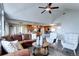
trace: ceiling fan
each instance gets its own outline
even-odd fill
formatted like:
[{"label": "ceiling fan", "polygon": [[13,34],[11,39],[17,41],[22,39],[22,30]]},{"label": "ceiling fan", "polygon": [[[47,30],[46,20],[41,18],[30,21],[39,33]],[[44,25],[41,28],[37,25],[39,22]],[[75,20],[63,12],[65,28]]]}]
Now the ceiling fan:
[{"label": "ceiling fan", "polygon": [[60,7],[52,7],[52,3],[47,3],[49,4],[45,7],[38,7],[43,9],[45,10],[41,12],[41,14],[45,12],[46,11],[47,11],[51,14],[52,13],[51,10],[54,9],[58,9]]}]

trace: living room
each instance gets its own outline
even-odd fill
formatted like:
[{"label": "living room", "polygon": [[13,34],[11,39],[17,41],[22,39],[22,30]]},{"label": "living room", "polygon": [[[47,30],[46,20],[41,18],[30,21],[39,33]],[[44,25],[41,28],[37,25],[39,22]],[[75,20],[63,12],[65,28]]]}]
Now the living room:
[{"label": "living room", "polygon": [[[0,31],[1,53],[0,51],[2,57],[3,56],[79,56],[79,47],[78,43],[79,29],[78,25],[79,20],[77,19],[79,19],[78,14],[79,16],[79,3],[0,3]],[[17,48],[13,42],[18,42],[18,45],[20,45],[18,49]],[[44,9],[49,7],[50,4],[50,9]],[[14,45],[8,47],[7,44],[10,45]],[[41,7],[46,7],[44,8],[39,8]],[[55,10],[54,6],[55,7],[57,8]],[[52,7],[53,7],[52,10],[51,7]],[[17,49],[12,49],[15,48]],[[13,47],[14,46],[16,47]]]}]

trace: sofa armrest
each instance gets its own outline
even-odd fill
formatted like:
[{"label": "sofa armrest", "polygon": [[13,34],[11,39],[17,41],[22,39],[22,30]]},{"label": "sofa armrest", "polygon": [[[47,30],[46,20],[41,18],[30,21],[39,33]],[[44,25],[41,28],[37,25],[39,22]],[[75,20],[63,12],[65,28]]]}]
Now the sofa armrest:
[{"label": "sofa armrest", "polygon": [[25,40],[21,41],[18,41],[22,44],[23,48],[27,48],[32,46],[32,43],[36,41],[37,40]]},{"label": "sofa armrest", "polygon": [[4,55],[2,56],[30,56],[31,55],[31,51],[28,50],[30,49],[24,49],[11,53]]},{"label": "sofa armrest", "polygon": [[35,42],[37,40],[22,40],[24,41],[19,41],[21,44],[31,42]]}]

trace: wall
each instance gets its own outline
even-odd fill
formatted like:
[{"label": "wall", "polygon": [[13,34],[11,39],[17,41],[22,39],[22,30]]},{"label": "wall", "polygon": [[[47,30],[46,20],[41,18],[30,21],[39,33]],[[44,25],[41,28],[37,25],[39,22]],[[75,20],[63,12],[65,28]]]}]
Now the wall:
[{"label": "wall", "polygon": [[69,11],[64,15],[63,15],[59,18],[54,21],[53,23],[61,23],[61,29],[57,30],[59,33],[64,33],[62,32],[71,33],[79,33],[79,11]]}]

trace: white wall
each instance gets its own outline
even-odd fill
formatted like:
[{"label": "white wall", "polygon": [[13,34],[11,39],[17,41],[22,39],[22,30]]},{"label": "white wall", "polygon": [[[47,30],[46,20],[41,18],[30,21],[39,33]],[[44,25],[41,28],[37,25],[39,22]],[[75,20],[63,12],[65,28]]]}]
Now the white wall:
[{"label": "white wall", "polygon": [[64,15],[54,21],[54,23],[61,23],[61,29],[58,30],[59,33],[65,32],[68,33],[79,33],[79,11],[70,11],[68,12]]}]

